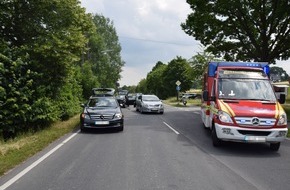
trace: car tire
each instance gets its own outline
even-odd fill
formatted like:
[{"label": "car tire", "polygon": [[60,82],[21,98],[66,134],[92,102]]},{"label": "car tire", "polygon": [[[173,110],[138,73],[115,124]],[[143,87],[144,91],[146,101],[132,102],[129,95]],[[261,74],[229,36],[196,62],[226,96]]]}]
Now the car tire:
[{"label": "car tire", "polygon": [[270,143],[270,149],[273,151],[278,151],[280,147],[280,142],[276,143]]},{"label": "car tire", "polygon": [[222,146],[221,145],[222,141],[217,137],[216,128],[215,130],[215,126],[213,123],[212,130],[212,134],[211,132],[213,146],[216,147]]},{"label": "car tire", "polygon": [[80,127],[80,130],[83,134],[85,132],[85,128],[84,127]]},{"label": "car tire", "polygon": [[120,126],[118,130],[120,131],[123,131],[124,129],[124,127],[122,126],[121,127]]}]

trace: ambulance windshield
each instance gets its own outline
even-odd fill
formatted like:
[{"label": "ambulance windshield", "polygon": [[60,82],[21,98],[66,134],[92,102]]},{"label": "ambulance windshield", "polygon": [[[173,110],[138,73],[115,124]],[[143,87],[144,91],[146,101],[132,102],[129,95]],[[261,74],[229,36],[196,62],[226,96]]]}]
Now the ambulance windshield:
[{"label": "ambulance windshield", "polygon": [[242,78],[244,79],[231,78],[233,79],[225,78],[220,78],[218,82],[218,97],[221,99],[239,99],[254,100],[275,101],[276,101],[276,97],[269,80],[252,79],[248,79]]}]

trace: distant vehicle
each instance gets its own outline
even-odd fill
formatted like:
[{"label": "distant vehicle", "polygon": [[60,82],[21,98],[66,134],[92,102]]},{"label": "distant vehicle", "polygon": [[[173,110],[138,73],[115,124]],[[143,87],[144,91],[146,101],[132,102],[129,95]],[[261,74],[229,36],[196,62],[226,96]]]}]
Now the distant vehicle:
[{"label": "distant vehicle", "polygon": [[183,94],[180,101],[184,101],[188,99],[201,99],[201,94],[195,93],[187,93]]},{"label": "distant vehicle", "polygon": [[135,108],[136,106],[136,102],[138,101],[138,97],[142,95],[142,93],[136,93],[135,101],[134,106]]},{"label": "distant vehicle", "polygon": [[136,111],[140,111],[142,113],[147,112],[158,113],[163,114],[164,112],[164,107],[162,101],[155,95],[143,95],[145,94],[138,96],[136,103]]},{"label": "distant vehicle", "polygon": [[135,105],[136,99],[136,94],[132,93],[129,93],[128,96],[126,103],[128,106],[133,105]]},{"label": "distant vehicle", "polygon": [[114,95],[112,95],[112,90],[105,90],[104,93],[100,93],[101,89],[95,90],[95,91],[99,93],[95,93],[91,96],[86,104],[82,104],[83,110],[80,116],[80,121],[81,125],[80,127],[81,131],[85,131],[84,130],[89,128],[94,129],[115,128],[121,131],[123,131],[124,125],[124,117],[120,107]]},{"label": "distant vehicle", "polygon": [[124,108],[126,105],[126,103],[128,99],[128,93],[130,93],[126,90],[119,90],[116,99],[117,97],[117,100],[120,106]]}]

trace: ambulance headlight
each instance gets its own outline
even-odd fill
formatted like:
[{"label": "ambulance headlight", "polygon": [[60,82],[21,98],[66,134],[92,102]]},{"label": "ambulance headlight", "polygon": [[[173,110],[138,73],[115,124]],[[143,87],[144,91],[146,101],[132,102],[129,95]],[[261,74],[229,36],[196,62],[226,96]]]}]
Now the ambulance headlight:
[{"label": "ambulance headlight", "polygon": [[228,123],[233,123],[233,122],[229,114],[223,111],[219,111],[218,113],[218,117],[221,122]]},{"label": "ambulance headlight", "polygon": [[286,113],[283,113],[283,114],[279,116],[279,119],[277,124],[278,126],[287,125],[287,118]]}]

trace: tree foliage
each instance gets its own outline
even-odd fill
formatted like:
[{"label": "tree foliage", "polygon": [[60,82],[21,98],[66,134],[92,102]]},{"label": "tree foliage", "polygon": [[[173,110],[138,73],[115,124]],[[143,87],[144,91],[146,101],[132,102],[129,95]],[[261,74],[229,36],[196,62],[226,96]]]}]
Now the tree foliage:
[{"label": "tree foliage", "polygon": [[207,67],[209,61],[221,61],[213,56],[212,54],[206,51],[202,51],[204,52],[198,53],[198,54],[193,56],[189,61],[189,65],[190,65],[193,71],[192,70],[193,82],[193,88],[201,88],[202,84],[203,73],[204,73]]},{"label": "tree foliage", "polygon": [[207,1],[195,0],[187,0],[187,2],[193,11],[192,13],[188,15],[186,22],[181,24],[183,30],[189,35],[200,41],[206,48],[210,52],[217,56],[222,57],[229,61],[263,61],[273,63],[278,59],[287,60],[290,56],[290,4],[289,0],[281,0],[277,1],[269,0],[257,0],[259,1],[245,0],[240,1],[234,0],[211,0]]},{"label": "tree foliage", "polygon": [[27,67],[27,63],[19,59],[15,61],[13,61],[7,57],[0,53],[0,106],[1,104],[0,112],[0,129],[4,132],[3,134],[5,138],[9,138],[10,134],[13,134],[19,128],[25,128],[27,124],[31,121],[30,112],[31,114],[32,104],[31,99],[32,99],[34,91],[30,90],[34,83],[33,79],[34,73]]},{"label": "tree foliage", "polygon": [[95,34],[91,35],[89,39],[88,50],[86,59],[92,64],[92,68],[95,75],[96,75],[101,87],[115,87],[116,83],[120,78],[121,69],[124,65],[124,63],[121,59],[121,54],[120,56],[121,49],[121,45],[120,45],[116,31],[112,21],[110,19],[98,14],[93,16],[93,21],[95,26]]},{"label": "tree foliage", "polygon": [[164,81],[162,80],[163,72],[164,74],[166,67],[167,69],[167,65],[159,61],[159,62],[155,63],[157,64],[152,68],[152,71],[147,74],[147,88],[150,92],[151,93],[156,95],[161,98],[165,97],[166,95],[163,89],[164,85]]},{"label": "tree foliage", "polygon": [[182,82],[180,86],[182,91],[186,91],[189,90],[192,84],[193,80],[192,73],[192,69],[189,65],[186,59],[185,59],[181,57],[176,57],[176,58],[172,60],[169,62],[167,67],[163,73],[162,78],[164,86],[163,87],[166,94],[165,98],[176,95],[176,82],[178,81]]},{"label": "tree foliage", "polygon": [[[120,77],[121,67],[125,64],[121,61],[120,52],[121,48],[118,42],[118,38],[112,23],[104,17],[98,16],[94,17],[90,14],[85,13],[85,9],[81,7],[79,0],[25,0],[21,1],[15,0],[2,0],[0,3],[0,21],[1,25],[0,30],[0,103],[1,107],[0,114],[0,131],[7,137],[20,131],[35,130],[47,126],[53,122],[60,119],[67,119],[80,111],[79,103],[85,98],[89,97],[92,88],[101,85],[111,88]],[[109,49],[113,50],[102,55],[102,51]]]},{"label": "tree foliage", "polygon": [[176,82],[179,80],[181,83],[181,91],[185,91],[189,90],[192,85],[194,77],[193,76],[193,71],[189,64],[187,60],[181,57],[177,57],[172,60],[167,64],[165,64],[159,61],[152,69],[147,75],[146,79],[141,80],[138,85],[136,89],[137,92],[156,94],[159,97],[163,99],[176,95]]},{"label": "tree foliage", "polygon": [[286,71],[282,68],[280,67],[274,66],[270,68],[270,78],[273,78],[271,79],[275,81],[273,82],[276,82],[275,79],[278,79],[282,81],[287,81],[289,80],[289,76]]}]

